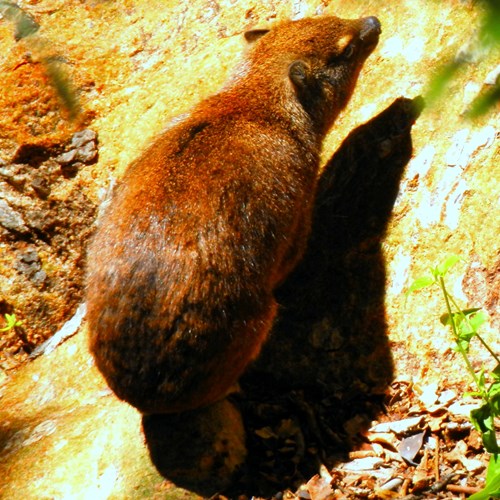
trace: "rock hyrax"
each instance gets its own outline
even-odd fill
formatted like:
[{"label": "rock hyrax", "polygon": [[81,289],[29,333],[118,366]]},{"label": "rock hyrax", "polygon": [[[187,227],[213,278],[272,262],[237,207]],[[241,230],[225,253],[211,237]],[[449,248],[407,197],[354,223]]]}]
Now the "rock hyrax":
[{"label": "rock hyrax", "polygon": [[231,81],[218,93],[201,102],[190,113],[162,134],[128,169],[115,190],[89,250],[87,299],[91,349],[97,365],[115,394],[144,413],[171,413],[197,408],[220,400],[229,392],[250,362],[256,357],[272,325],[278,307],[272,292],[300,260],[309,234],[322,139],[349,100],[362,65],[379,40],[380,24],[375,17],[347,20],[327,16],[280,23],[269,30],[254,30],[245,35],[252,47]]}]

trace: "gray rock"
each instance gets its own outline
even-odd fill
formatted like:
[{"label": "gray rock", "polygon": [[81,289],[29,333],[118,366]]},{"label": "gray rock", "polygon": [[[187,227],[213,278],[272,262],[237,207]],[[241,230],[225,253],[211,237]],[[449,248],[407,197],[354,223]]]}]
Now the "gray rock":
[{"label": "gray rock", "polygon": [[97,150],[95,142],[89,142],[76,150],[76,159],[84,163],[89,163],[95,159],[97,155]]},{"label": "gray rock", "polygon": [[77,149],[73,149],[60,155],[56,158],[56,160],[59,164],[64,165],[70,164],[70,163],[74,162],[77,154]]},{"label": "gray rock", "polygon": [[4,200],[0,200],[0,224],[9,231],[13,231],[24,234],[28,233],[29,231],[21,214],[16,211]]},{"label": "gray rock", "polygon": [[75,133],[72,138],[71,144],[72,148],[79,148],[90,142],[95,142],[97,135],[95,131],[88,129],[86,129]]}]

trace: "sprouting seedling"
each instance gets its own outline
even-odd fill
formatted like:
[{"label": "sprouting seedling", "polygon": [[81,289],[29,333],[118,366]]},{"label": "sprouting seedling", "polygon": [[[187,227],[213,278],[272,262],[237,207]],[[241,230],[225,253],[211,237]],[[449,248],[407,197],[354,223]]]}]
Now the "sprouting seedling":
[{"label": "sprouting seedling", "polygon": [[[462,309],[452,295],[448,292],[445,281],[445,276],[450,268],[461,259],[457,255],[451,255],[436,267],[431,269],[431,275],[416,279],[408,289],[407,295],[415,291],[434,285],[439,287],[443,295],[446,306],[446,312],[440,316],[440,320],[443,325],[450,327],[455,343],[455,349],[463,358],[468,371],[476,386],[476,390],[463,395],[481,398],[481,406],[471,411],[470,417],[471,421],[480,434],[485,448],[491,455],[486,478],[485,488],[471,496],[469,500],[487,500],[491,498],[500,498],[500,446],[497,440],[495,429],[495,418],[500,416],[500,359],[477,331],[487,320],[487,315],[482,309],[477,307]],[[496,367],[486,375],[484,368],[476,373],[469,358],[469,352],[471,341],[476,338],[488,352],[496,363]]]},{"label": "sprouting seedling", "polygon": [[0,332],[5,332],[10,330],[22,324],[22,322],[17,320],[15,314],[6,314],[4,315],[6,324],[3,328],[0,328]]}]

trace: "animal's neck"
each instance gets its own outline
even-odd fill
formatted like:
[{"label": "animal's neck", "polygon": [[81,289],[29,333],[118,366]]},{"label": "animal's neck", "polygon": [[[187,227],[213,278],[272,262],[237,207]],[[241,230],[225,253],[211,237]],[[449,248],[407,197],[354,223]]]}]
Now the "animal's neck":
[{"label": "animal's neck", "polygon": [[304,147],[318,152],[325,134],[316,127],[313,119],[303,108],[297,98],[291,83],[286,76],[271,82],[260,75],[249,73],[233,84],[225,88],[219,93],[205,101],[202,108],[205,112],[209,111],[212,116],[218,115],[237,116],[253,122],[260,122],[268,126],[277,127],[287,132]]}]

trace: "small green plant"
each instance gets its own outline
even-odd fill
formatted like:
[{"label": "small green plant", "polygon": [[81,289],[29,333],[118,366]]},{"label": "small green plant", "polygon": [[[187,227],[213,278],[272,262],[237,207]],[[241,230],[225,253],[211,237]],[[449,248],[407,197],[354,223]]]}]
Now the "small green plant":
[{"label": "small green plant", "polygon": [[8,331],[12,329],[17,326],[21,326],[21,321],[17,321],[15,314],[5,314],[4,316],[6,325],[2,328],[0,328],[0,333]]},{"label": "small green plant", "polygon": [[[407,294],[431,286],[437,286],[442,292],[446,306],[446,312],[439,318],[442,324],[450,327],[455,343],[454,350],[460,354],[464,360],[467,369],[476,386],[476,390],[465,395],[480,398],[481,406],[471,411],[471,421],[480,434],[485,448],[491,455],[487,472],[485,488],[469,497],[469,500],[487,500],[491,498],[500,498],[500,447],[496,437],[494,419],[500,416],[500,360],[478,332],[479,327],[487,321],[487,316],[481,308],[462,309],[446,288],[445,277],[449,269],[459,261],[460,257],[451,254],[444,262],[431,270],[431,276],[427,276],[416,279],[409,288]],[[471,363],[469,356],[470,343],[475,338],[489,352],[497,366],[487,374],[484,369],[476,373]]]}]

